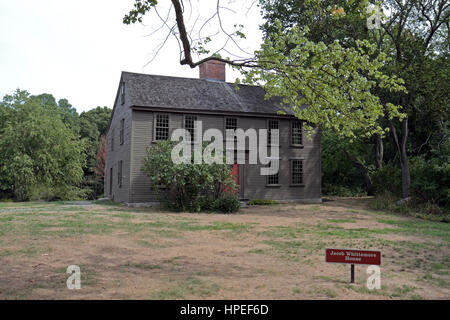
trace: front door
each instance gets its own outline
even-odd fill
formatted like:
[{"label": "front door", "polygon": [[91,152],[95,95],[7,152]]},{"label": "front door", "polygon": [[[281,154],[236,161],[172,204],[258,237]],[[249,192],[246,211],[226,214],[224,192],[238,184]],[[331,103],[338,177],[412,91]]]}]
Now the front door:
[{"label": "front door", "polygon": [[235,181],[236,185],[239,185],[239,165],[237,164],[233,164],[231,169],[231,173],[234,181]]}]

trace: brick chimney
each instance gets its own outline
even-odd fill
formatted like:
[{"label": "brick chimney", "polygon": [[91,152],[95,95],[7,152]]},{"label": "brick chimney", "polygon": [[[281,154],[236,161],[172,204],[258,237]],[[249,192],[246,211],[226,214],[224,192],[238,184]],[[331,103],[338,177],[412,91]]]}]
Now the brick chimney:
[{"label": "brick chimney", "polygon": [[199,75],[200,79],[205,79],[221,81],[225,81],[225,63],[223,62],[218,61],[214,60],[210,60],[201,64],[199,67]]}]

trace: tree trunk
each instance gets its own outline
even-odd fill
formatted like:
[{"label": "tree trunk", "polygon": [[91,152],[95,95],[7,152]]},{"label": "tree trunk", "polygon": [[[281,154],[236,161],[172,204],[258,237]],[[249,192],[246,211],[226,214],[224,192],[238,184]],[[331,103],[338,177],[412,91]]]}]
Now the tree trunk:
[{"label": "tree trunk", "polygon": [[383,161],[384,150],[383,141],[380,134],[376,134],[375,137],[375,161],[376,169],[380,169],[382,167]]},{"label": "tree trunk", "polygon": [[363,177],[367,192],[368,195],[374,195],[375,191],[373,186],[367,169],[362,163],[357,160],[346,150],[344,150],[349,160],[352,164],[354,166],[359,170],[362,177]]},{"label": "tree trunk", "polygon": [[407,117],[401,121],[402,126],[402,133],[401,140],[399,140],[396,129],[393,125],[392,121],[390,121],[390,125],[395,145],[396,145],[399,156],[400,163],[402,175],[402,196],[404,199],[410,197],[410,188],[411,182],[410,171],[407,152],[406,149],[406,145],[408,134],[408,119]]}]

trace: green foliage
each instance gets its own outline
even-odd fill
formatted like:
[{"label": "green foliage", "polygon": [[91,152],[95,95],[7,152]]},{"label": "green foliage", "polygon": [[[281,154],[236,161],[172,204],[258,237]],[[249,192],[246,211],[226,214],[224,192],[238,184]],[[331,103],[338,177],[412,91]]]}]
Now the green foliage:
[{"label": "green foliage", "polygon": [[213,208],[213,210],[216,211],[226,213],[233,213],[239,211],[240,205],[240,203],[236,196],[231,194],[227,194],[223,196],[218,198],[214,201]]},{"label": "green foliage", "polygon": [[138,22],[140,22],[141,24],[143,16],[153,7],[157,5],[157,0],[136,0],[134,5],[134,9],[130,10],[129,14],[126,15],[123,19],[123,23],[126,24],[130,24]]},{"label": "green foliage", "polygon": [[[415,205],[421,204],[430,211],[437,211],[433,206],[449,207],[450,203],[450,167],[447,161],[443,158],[432,158],[428,161],[422,156],[410,157],[410,166],[412,182],[411,187],[411,193]],[[390,162],[372,174],[372,180],[379,193],[382,194],[387,192],[397,198],[401,197],[401,170],[391,162]]]},{"label": "green foliage", "polygon": [[402,181],[400,168],[392,162],[387,162],[384,166],[373,173],[371,177],[372,178],[372,182],[374,186],[378,193],[388,192],[397,197],[401,197],[402,192],[401,181]]},{"label": "green foliage", "polygon": [[302,26],[308,26],[310,29],[310,39],[317,42],[321,41],[327,44],[331,44],[338,38],[345,47],[354,46],[356,39],[364,39],[368,36],[368,31],[366,27],[366,7],[369,2],[368,0],[353,0],[349,1],[329,0],[259,0],[262,13],[264,19],[264,23],[261,27],[266,37],[270,37],[272,32],[276,32],[275,21],[279,20],[283,23],[283,27],[288,29],[295,25]]},{"label": "green foliage", "polygon": [[53,198],[62,199],[71,198],[82,180],[83,176],[83,168],[85,164],[84,151],[85,146],[84,142],[79,140],[76,134],[69,124],[64,123],[60,113],[54,112],[57,106],[50,95],[31,96],[25,91],[17,90],[12,96],[6,95],[0,105],[0,157],[0,189],[14,194],[16,200],[27,200],[44,188],[46,194],[52,194]]},{"label": "green foliage", "polygon": [[359,138],[350,143],[348,139],[342,138],[331,130],[322,130],[322,191],[324,195],[339,196],[357,196],[365,194],[364,187],[364,182],[359,171],[350,163],[344,150],[350,152],[354,157],[368,168],[373,170],[373,165],[370,166],[372,154],[372,147],[366,143],[368,139]]},{"label": "green foliage", "polygon": [[[298,26],[300,30],[309,29],[308,38],[313,41],[331,46],[337,39],[344,48],[358,48],[358,41],[367,40],[377,46],[377,51],[386,54],[386,62],[379,70],[389,76],[394,75],[404,80],[404,85],[408,93],[394,91],[379,87],[372,87],[372,93],[378,96],[383,103],[389,101],[402,107],[401,111],[406,114],[409,120],[409,127],[407,131],[403,131],[398,121],[391,121],[399,134],[407,135],[406,147],[407,153],[404,157],[413,156],[423,156],[427,163],[426,168],[415,164],[416,160],[412,161],[411,185],[413,195],[425,201],[444,203],[441,199],[445,196],[447,188],[437,186],[442,184],[441,179],[445,174],[445,168],[437,169],[436,158],[449,155],[448,141],[449,131],[449,103],[450,93],[448,86],[450,75],[448,53],[448,8],[433,0],[407,1],[388,0],[377,3],[387,15],[384,25],[380,30],[368,30],[365,25],[368,14],[366,10],[369,0],[259,0],[265,22],[261,27],[266,38],[277,42],[279,20],[286,31]],[[401,172],[392,163],[399,160],[397,148],[390,139],[385,139],[384,160],[389,163],[379,173],[374,173],[366,156],[372,152],[371,141],[365,141],[365,149],[351,153],[364,162],[372,174],[374,183],[380,191],[387,190],[399,196],[401,191]],[[326,148],[335,146],[324,141],[323,172],[324,190],[328,190],[334,186],[349,188],[352,184],[359,185],[355,170],[346,165],[338,150],[331,152],[337,156],[335,164]],[[381,127],[387,126],[389,121],[383,116],[378,122]],[[338,181],[339,177],[348,180],[344,185]],[[439,178],[435,176],[434,171],[444,173]],[[291,48],[287,46],[286,55]],[[439,159],[440,164],[446,163]],[[443,194],[438,195],[437,189]],[[343,115],[351,117],[350,113]]]},{"label": "green foliage", "polygon": [[444,159],[434,158],[427,161],[422,157],[415,157],[411,159],[411,175],[412,179],[411,190],[414,197],[421,200],[423,202],[430,202],[433,204],[445,207],[450,207],[450,165],[448,161],[441,161]]},{"label": "green foliage", "polygon": [[[266,91],[266,98],[275,97],[282,97],[287,109],[292,110],[297,118],[302,119],[326,129],[331,129],[342,137],[354,138],[358,135],[370,136],[375,133],[384,133],[378,121],[380,117],[386,115],[391,119],[395,117],[402,117],[398,107],[390,103],[382,103],[378,97],[371,92],[375,89],[380,88],[395,92],[404,91],[402,85],[403,81],[395,76],[389,76],[380,71],[387,61],[385,53],[376,54],[376,47],[365,40],[356,42],[356,48],[345,48],[337,41],[328,45],[322,42],[315,42],[308,39],[308,27],[301,29],[297,26],[284,30],[281,22],[277,20],[275,24],[277,30],[271,33],[271,38],[264,41],[260,50],[255,52],[258,63],[258,67],[247,70],[242,70],[246,83],[261,85]],[[311,125],[304,128],[311,130]]]},{"label": "green foliage", "polygon": [[356,185],[356,184],[352,186],[347,186],[339,185],[338,183],[334,184],[323,183],[322,190],[322,194],[325,195],[330,196],[349,197],[353,197],[364,196],[367,194],[365,190],[360,186]]},{"label": "green foliage", "polygon": [[97,156],[99,149],[99,145],[101,148],[100,139],[101,135],[106,135],[107,126],[111,115],[112,110],[106,107],[97,107],[97,108],[81,113],[79,118],[81,124],[80,135],[81,139],[85,141],[86,147],[85,151],[86,153],[86,166],[84,169],[84,175],[83,184],[84,188],[88,190],[87,197],[90,199],[96,199],[98,196],[103,195],[103,189],[104,185],[103,181],[103,177],[98,177],[95,172],[95,168],[98,168],[99,162]]},{"label": "green foliage", "polygon": [[278,204],[278,202],[274,200],[259,199],[255,199],[248,202],[248,205],[273,205]]},{"label": "green foliage", "polygon": [[430,202],[419,202],[413,199],[408,203],[398,203],[399,197],[386,190],[385,192],[379,192],[370,204],[370,208],[376,210],[392,212],[400,214],[433,221],[446,222],[450,222],[450,212],[448,208],[440,207]]},{"label": "green foliage", "polygon": [[175,210],[184,210],[196,212],[212,208],[216,208],[215,203],[211,204],[211,199],[215,200],[222,197],[224,192],[228,192],[231,194],[236,194],[237,187],[233,181],[229,167],[225,164],[208,164],[204,162],[198,164],[192,163],[181,163],[177,164],[173,163],[171,156],[172,149],[177,143],[172,141],[160,141],[147,149],[147,155],[144,159],[144,163],[142,170],[150,177],[152,184],[152,189],[169,208]]}]

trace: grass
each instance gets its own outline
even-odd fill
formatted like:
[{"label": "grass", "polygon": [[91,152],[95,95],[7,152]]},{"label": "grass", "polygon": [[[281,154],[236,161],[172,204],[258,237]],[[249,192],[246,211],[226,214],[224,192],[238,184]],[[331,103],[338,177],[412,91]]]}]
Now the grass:
[{"label": "grass", "polygon": [[397,233],[402,233],[411,235],[415,235],[420,234],[426,236],[437,237],[447,242],[450,242],[450,224],[446,223],[429,221],[425,221],[416,219],[404,219],[400,220],[394,219],[377,219],[377,222],[395,226],[399,229],[396,230]]},{"label": "grass", "polygon": [[258,199],[254,199],[256,200],[252,200],[247,203],[249,205],[273,205],[278,204],[278,202],[274,200]]},{"label": "grass", "polygon": [[356,223],[356,220],[354,219],[327,219],[328,222],[333,223]]},{"label": "grass", "polygon": [[170,288],[162,290],[152,294],[151,298],[154,299],[168,300],[169,299],[185,299],[202,298],[206,298],[214,294],[220,290],[220,286],[216,283],[207,280],[192,276],[191,276],[184,279],[177,281],[175,285]]},{"label": "grass", "polygon": [[120,267],[124,269],[132,269],[147,270],[162,269],[162,267],[161,266],[156,264],[138,263],[133,263],[129,262],[121,266]]},{"label": "grass", "polygon": [[[8,264],[14,266],[14,274],[23,265],[51,264],[53,260],[46,255],[57,257],[60,243],[65,243],[68,250],[93,236],[114,237],[113,244],[92,243],[92,252],[76,252],[82,271],[82,286],[100,291],[111,286],[117,289],[130,284],[128,276],[138,285],[157,272],[160,289],[150,288],[140,298],[171,299],[199,299],[220,296],[233,298],[233,293],[218,284],[231,279],[243,284],[239,290],[253,290],[246,281],[255,277],[262,277],[258,284],[268,297],[345,298],[345,292],[351,291],[361,297],[380,296],[384,298],[415,299],[431,298],[427,294],[450,289],[450,225],[446,223],[403,217],[384,211],[374,211],[350,202],[339,205],[328,203],[321,205],[279,205],[272,207],[252,207],[253,215],[248,215],[245,210],[238,215],[204,215],[166,212],[156,208],[131,208],[103,201],[90,205],[83,205],[53,202],[12,203],[0,202],[0,274],[9,274]],[[324,266],[323,253],[326,247],[372,249],[383,250],[382,290],[368,290],[363,283],[350,286],[337,274],[327,275],[330,270],[344,272],[342,265]],[[68,276],[63,268],[52,272],[43,269],[41,278],[17,288],[9,288],[8,279],[0,276],[0,298],[6,297],[27,298],[39,289],[63,290]],[[308,290],[298,286],[271,290],[272,286],[265,282],[300,276],[304,279],[320,280],[320,287]],[[203,250],[211,250],[208,255],[198,259],[192,252],[203,253]],[[295,212],[295,215],[284,215],[283,212]],[[241,266],[233,261],[246,261]],[[262,216],[257,214],[262,210],[267,210]],[[274,213],[274,220],[266,213]],[[141,256],[135,257],[134,252],[140,252]],[[106,269],[108,276],[99,271]],[[366,221],[374,222],[372,228]],[[228,265],[222,262],[229,258]]]},{"label": "grass", "polygon": [[311,292],[320,295],[324,295],[328,297],[329,298],[335,298],[337,297],[337,293],[331,289],[327,288],[320,288],[313,291]]}]

